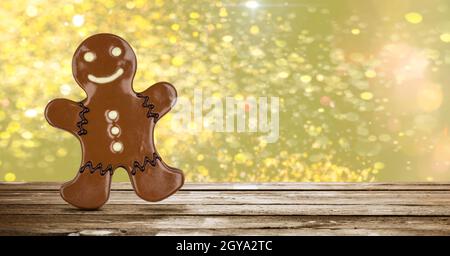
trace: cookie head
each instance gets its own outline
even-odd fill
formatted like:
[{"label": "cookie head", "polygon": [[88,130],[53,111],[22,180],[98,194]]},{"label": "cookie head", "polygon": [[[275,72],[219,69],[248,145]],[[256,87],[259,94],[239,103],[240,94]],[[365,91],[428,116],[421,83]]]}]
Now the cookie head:
[{"label": "cookie head", "polygon": [[136,56],[130,45],[124,40],[118,36],[111,34],[96,34],[84,40],[77,49],[73,55],[72,68],[74,77],[78,83],[83,88],[88,89],[88,87],[98,87],[117,86],[127,84],[122,81],[132,81],[136,70]]}]

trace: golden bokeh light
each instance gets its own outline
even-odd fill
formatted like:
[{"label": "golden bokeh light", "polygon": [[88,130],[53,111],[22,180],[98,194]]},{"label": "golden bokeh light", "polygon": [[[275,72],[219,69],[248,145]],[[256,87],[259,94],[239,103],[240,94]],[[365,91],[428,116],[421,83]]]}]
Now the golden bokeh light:
[{"label": "golden bokeh light", "polygon": [[415,12],[411,12],[406,14],[405,15],[405,19],[409,22],[413,24],[418,24],[422,22],[423,18],[423,16],[419,13]]},{"label": "golden bokeh light", "polygon": [[4,177],[4,181],[9,182],[14,182],[16,179],[16,175],[13,173],[9,172],[5,174]]},{"label": "golden bokeh light", "polygon": [[440,35],[440,39],[444,42],[446,43],[450,43],[450,33],[444,33]]}]

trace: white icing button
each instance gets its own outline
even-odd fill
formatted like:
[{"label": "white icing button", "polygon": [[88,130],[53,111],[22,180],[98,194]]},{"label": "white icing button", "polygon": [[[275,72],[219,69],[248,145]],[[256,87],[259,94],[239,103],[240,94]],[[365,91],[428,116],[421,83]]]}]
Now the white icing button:
[{"label": "white icing button", "polygon": [[110,131],[112,135],[118,135],[120,131],[119,127],[115,126],[113,126]]},{"label": "white icing button", "polygon": [[112,111],[109,111],[107,115],[110,120],[114,120],[117,119],[118,115],[118,112],[114,110],[110,110]]},{"label": "white icing button", "polygon": [[120,142],[114,142],[112,146],[112,147],[115,152],[119,152],[122,151],[123,147],[123,144]]}]

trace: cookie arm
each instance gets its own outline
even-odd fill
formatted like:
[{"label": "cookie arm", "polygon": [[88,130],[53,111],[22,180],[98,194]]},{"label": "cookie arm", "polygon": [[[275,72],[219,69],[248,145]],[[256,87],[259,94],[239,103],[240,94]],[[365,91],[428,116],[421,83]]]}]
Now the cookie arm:
[{"label": "cookie arm", "polygon": [[158,82],[139,94],[148,97],[149,103],[153,104],[152,112],[157,113],[160,118],[170,111],[173,106],[175,105],[177,97],[177,92],[174,86],[167,82]]},{"label": "cookie arm", "polygon": [[78,129],[77,124],[80,120],[79,113],[84,110],[78,103],[70,100],[64,99],[54,99],[47,104],[45,111],[45,116],[50,125],[67,131],[77,136]]}]

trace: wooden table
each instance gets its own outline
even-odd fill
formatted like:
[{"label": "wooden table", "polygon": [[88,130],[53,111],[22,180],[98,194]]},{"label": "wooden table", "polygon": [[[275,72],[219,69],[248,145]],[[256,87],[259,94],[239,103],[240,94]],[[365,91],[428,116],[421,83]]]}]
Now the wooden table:
[{"label": "wooden table", "polygon": [[181,191],[168,199],[157,203],[149,203],[137,198],[128,183],[114,183],[109,203],[98,211],[80,211],[66,204],[59,196],[59,183],[0,183],[0,235],[450,235],[450,183],[273,183],[254,183],[250,184],[236,183],[186,184]]}]

